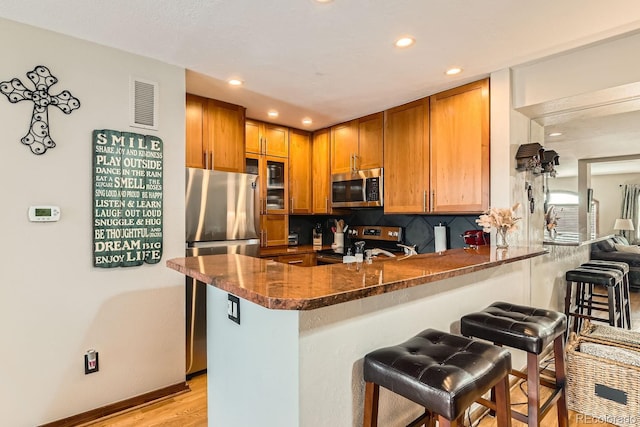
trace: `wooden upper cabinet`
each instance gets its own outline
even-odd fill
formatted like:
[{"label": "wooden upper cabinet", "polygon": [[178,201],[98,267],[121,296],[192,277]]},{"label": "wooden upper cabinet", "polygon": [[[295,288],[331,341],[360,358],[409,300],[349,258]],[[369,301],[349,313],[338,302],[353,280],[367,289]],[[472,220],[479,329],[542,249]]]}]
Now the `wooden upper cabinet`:
[{"label": "wooden upper cabinet", "polygon": [[312,153],[312,212],[315,214],[327,214],[331,212],[330,202],[331,198],[330,175],[330,129],[324,129],[314,132],[313,136]]},{"label": "wooden upper cabinet", "polygon": [[424,213],[428,211],[429,203],[429,99],[425,98],[385,111],[384,140],[384,213]]},{"label": "wooden upper cabinet", "polygon": [[235,105],[190,94],[186,94],[186,166],[191,167],[234,172],[244,172],[245,132],[245,108]]},{"label": "wooden upper cabinet", "polygon": [[352,120],[352,121],[331,127],[331,174],[352,172],[355,168],[354,163],[358,150],[358,120]]},{"label": "wooden upper cabinet", "polygon": [[265,123],[264,126],[265,150],[265,154],[268,155],[282,157],[288,157],[289,151],[289,141],[288,139],[289,135],[288,128]]},{"label": "wooden upper cabinet", "polygon": [[233,172],[244,172],[245,136],[245,109],[242,107],[215,100],[209,99],[208,104],[207,113],[205,123],[205,134],[211,142],[209,151],[213,153],[211,163],[214,170]]},{"label": "wooden upper cabinet", "polygon": [[489,205],[490,172],[489,91],[489,80],[486,79],[430,96],[431,144],[431,179],[432,195],[431,210],[435,212],[478,212],[486,210]]},{"label": "wooden upper cabinet", "polygon": [[367,169],[383,167],[383,124],[384,114],[381,112],[358,119],[359,130],[358,145],[358,151],[356,161],[356,169]]},{"label": "wooden upper cabinet", "polygon": [[203,130],[205,110],[206,108],[206,99],[194,95],[186,94],[186,167],[199,168],[204,169],[208,153],[204,145]]},{"label": "wooden upper cabinet", "polygon": [[251,120],[246,120],[245,125],[246,147],[246,152],[251,153],[261,154],[262,148],[260,132],[260,122],[255,122]]},{"label": "wooden upper cabinet", "polygon": [[384,114],[380,112],[331,127],[331,173],[346,173],[364,169],[383,167],[383,122]]},{"label": "wooden upper cabinet", "polygon": [[309,132],[293,129],[291,129],[289,136],[289,211],[293,214],[308,214],[312,213],[312,169],[311,165],[312,151],[312,145]]},{"label": "wooden upper cabinet", "polygon": [[254,120],[246,120],[245,130],[246,134],[246,152],[281,157],[288,157],[289,149],[289,130],[288,128]]}]

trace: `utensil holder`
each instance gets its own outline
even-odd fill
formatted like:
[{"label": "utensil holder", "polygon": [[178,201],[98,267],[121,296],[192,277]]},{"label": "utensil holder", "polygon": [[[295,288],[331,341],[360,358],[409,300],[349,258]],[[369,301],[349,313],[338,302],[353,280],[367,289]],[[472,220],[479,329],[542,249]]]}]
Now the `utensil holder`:
[{"label": "utensil holder", "polygon": [[334,245],[337,247],[344,247],[344,233],[340,232],[336,232],[335,234],[334,232]]}]

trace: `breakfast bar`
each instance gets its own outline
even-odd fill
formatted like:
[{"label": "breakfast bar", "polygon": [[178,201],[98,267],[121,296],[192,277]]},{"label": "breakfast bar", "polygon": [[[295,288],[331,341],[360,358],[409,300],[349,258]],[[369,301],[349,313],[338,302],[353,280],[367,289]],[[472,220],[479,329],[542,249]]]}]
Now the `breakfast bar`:
[{"label": "breakfast bar", "polygon": [[[279,426],[356,426],[362,423],[364,383],[362,377],[362,359],[370,350],[399,343],[429,327],[459,334],[459,318],[498,300],[516,303],[529,303],[531,259],[548,253],[543,247],[510,247],[505,250],[489,246],[475,248],[455,249],[442,252],[360,263],[300,267],[235,254],[180,258],[167,261],[168,267],[212,286],[207,286],[208,413],[210,425],[239,426],[254,425]],[[399,425],[408,423],[421,412],[421,408],[382,389],[380,395],[380,425]],[[230,297],[240,299],[232,314],[237,315],[238,323],[229,318]]]}]

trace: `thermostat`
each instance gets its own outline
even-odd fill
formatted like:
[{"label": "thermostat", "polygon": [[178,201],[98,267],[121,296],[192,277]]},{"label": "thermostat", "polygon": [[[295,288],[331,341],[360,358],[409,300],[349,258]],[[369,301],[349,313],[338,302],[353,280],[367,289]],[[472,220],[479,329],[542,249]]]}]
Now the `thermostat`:
[{"label": "thermostat", "polygon": [[60,208],[57,206],[30,206],[28,212],[29,220],[33,222],[52,222],[60,220]]}]

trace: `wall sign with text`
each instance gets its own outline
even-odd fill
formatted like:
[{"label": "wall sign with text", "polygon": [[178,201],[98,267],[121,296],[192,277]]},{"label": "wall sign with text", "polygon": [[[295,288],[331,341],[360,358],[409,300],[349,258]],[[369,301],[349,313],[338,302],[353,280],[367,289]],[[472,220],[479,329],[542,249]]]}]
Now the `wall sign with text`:
[{"label": "wall sign with text", "polygon": [[163,216],[163,141],[158,137],[111,130],[93,130],[93,218],[94,266],[103,268],[136,266],[145,263],[154,264],[159,262],[162,256]]}]

